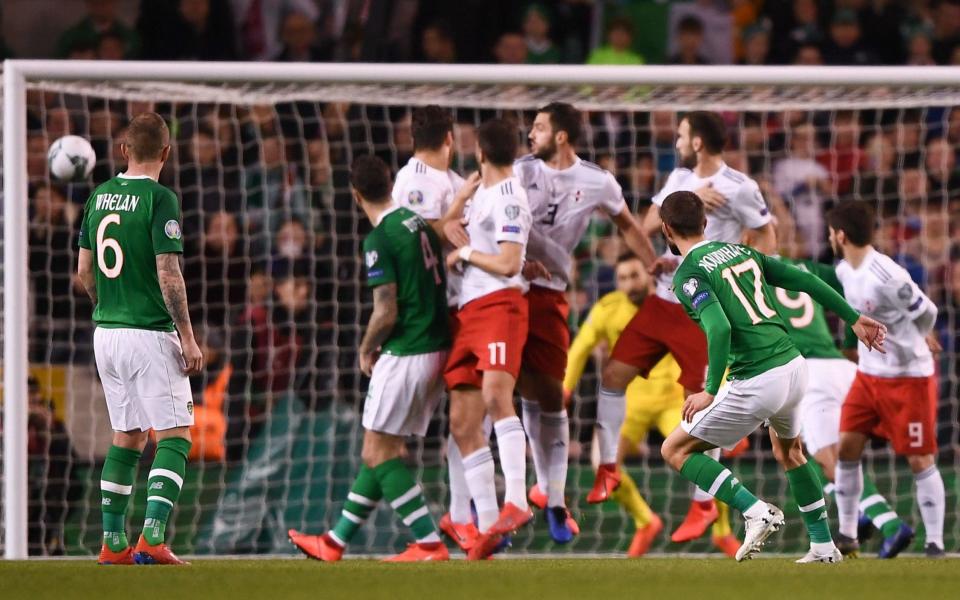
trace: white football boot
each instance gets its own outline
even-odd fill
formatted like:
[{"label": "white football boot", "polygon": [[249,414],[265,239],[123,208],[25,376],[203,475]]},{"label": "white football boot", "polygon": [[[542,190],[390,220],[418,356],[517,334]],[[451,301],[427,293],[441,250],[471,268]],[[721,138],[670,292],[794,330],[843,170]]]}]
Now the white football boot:
[{"label": "white football boot", "polygon": [[761,516],[753,518],[747,518],[745,522],[745,537],[743,543],[736,553],[736,558],[738,562],[752,558],[754,554],[758,553],[766,540],[772,533],[780,529],[785,524],[784,513],[778,508],[771,504],[767,504],[767,509]]},{"label": "white football boot", "polygon": [[839,549],[833,546],[832,550],[826,553],[817,553],[814,549],[810,549],[805,556],[795,561],[797,564],[818,563],[838,563],[843,560],[843,556]]}]

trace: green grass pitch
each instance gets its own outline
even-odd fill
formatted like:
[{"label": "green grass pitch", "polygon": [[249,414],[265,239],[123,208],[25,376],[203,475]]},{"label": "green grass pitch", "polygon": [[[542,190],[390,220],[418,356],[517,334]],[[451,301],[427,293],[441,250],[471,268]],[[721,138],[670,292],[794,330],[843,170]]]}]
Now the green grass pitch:
[{"label": "green grass pitch", "polygon": [[371,560],[351,560],[332,565],[305,560],[196,560],[191,567],[99,567],[91,561],[0,562],[0,597],[20,600],[69,599],[154,598],[228,600],[307,598],[317,600],[382,598],[428,600],[455,598],[546,600],[639,599],[691,600],[866,599],[936,600],[960,598],[960,561],[902,557],[892,561],[870,559],[850,560],[838,565],[795,565],[787,558],[766,558],[738,564],[730,560],[664,557],[638,560],[614,559],[516,559],[471,563],[456,560],[447,563],[390,565]]}]

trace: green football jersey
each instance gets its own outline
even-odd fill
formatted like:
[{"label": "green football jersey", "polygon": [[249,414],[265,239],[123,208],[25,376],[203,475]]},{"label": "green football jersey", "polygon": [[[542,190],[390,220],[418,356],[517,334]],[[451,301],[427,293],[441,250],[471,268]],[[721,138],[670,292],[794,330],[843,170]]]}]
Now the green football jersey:
[{"label": "green football jersey", "polygon": [[703,327],[700,314],[709,306],[719,303],[730,325],[729,380],[750,378],[786,363],[800,355],[782,320],[773,307],[774,288],[765,281],[763,268],[767,257],[753,249],[742,245],[707,241],[694,246],[684,258],[674,275],[673,283],[676,294],[691,318]]},{"label": "green football jersey", "polygon": [[446,279],[440,241],[433,229],[417,214],[405,208],[395,207],[382,215],[379,222],[365,239],[363,245],[368,284],[371,288],[394,282],[397,287],[397,321],[389,337],[380,350],[384,353],[401,356],[434,352],[450,347],[450,337],[446,291]]},{"label": "green football jersey", "polygon": [[[806,293],[786,290],[782,288],[775,288],[774,298],[774,307],[783,320],[789,334],[801,353],[806,358],[837,359],[844,358],[836,343],[825,316],[823,308]],[[797,260],[780,257],[781,261],[817,276],[842,295],[843,291],[832,266],[809,260]]]},{"label": "green football jersey", "polygon": [[174,331],[174,324],[164,302],[157,273],[156,255],[183,252],[179,201],[173,192],[148,177],[128,177],[121,174],[104,183],[94,190],[86,203],[79,238],[79,246],[93,252],[95,280],[98,301],[92,317],[98,326],[108,328],[131,328],[164,331]]}]

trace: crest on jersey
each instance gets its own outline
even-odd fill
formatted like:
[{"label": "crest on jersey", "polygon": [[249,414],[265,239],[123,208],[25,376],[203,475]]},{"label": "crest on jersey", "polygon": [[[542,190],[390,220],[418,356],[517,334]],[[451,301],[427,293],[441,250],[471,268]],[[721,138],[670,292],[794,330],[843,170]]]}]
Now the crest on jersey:
[{"label": "crest on jersey", "polygon": [[504,210],[505,210],[505,214],[507,218],[512,220],[516,219],[519,215],[520,211],[520,206],[512,204],[506,206]]},{"label": "crest on jersey", "polygon": [[377,263],[378,259],[378,254],[376,250],[372,250],[365,253],[365,261],[368,268],[373,267]]},{"label": "crest on jersey", "polygon": [[905,301],[909,300],[912,296],[913,292],[911,285],[909,283],[905,283],[897,290],[897,295],[899,299]]},{"label": "crest on jersey", "polygon": [[691,278],[682,284],[682,288],[685,294],[690,297],[693,297],[696,292],[698,288],[698,283],[695,278]]},{"label": "crest on jersey", "polygon": [[186,407],[188,414],[193,415],[194,411],[194,406],[192,401],[189,401],[186,406]]},{"label": "crest on jersey", "polygon": [[177,220],[170,220],[166,222],[164,227],[164,231],[168,238],[175,240],[179,240],[182,235],[180,224]]},{"label": "crest on jersey", "polygon": [[418,206],[422,204],[424,199],[421,191],[417,190],[413,190],[408,193],[408,204],[412,206]]}]

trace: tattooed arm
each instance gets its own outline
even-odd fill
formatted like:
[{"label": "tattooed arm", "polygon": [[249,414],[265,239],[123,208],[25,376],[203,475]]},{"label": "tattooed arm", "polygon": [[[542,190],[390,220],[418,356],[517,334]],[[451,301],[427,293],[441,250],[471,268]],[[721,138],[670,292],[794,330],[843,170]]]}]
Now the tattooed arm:
[{"label": "tattooed arm", "polygon": [[80,248],[78,258],[78,275],[79,279],[91,300],[95,306],[98,300],[93,269],[93,258],[91,250],[84,248]]},{"label": "tattooed arm", "polygon": [[374,308],[359,350],[361,371],[369,377],[376,360],[381,346],[389,338],[397,319],[398,314],[397,301],[397,287],[395,283],[389,283],[374,287]]},{"label": "tattooed arm", "polygon": [[156,256],[157,273],[161,290],[165,305],[180,335],[184,362],[184,372],[190,376],[199,373],[203,366],[203,357],[195,337],[189,315],[187,301],[185,285],[180,266],[179,255],[175,253],[164,253]]}]

